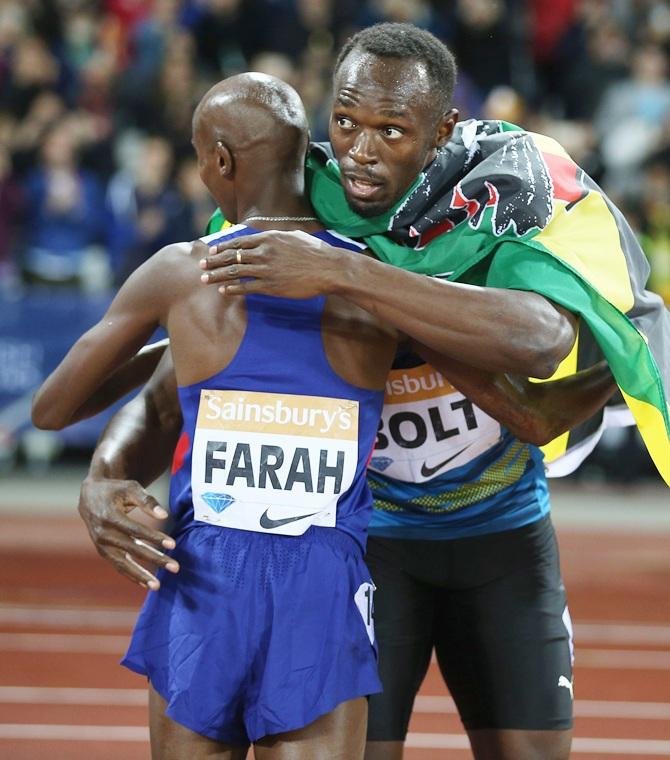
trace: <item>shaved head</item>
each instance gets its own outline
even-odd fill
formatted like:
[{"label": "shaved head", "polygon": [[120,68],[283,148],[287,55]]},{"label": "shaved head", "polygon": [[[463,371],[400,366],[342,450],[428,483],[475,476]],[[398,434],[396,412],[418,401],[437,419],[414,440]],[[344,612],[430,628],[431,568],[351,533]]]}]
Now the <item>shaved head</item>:
[{"label": "shaved head", "polygon": [[213,141],[223,141],[234,152],[255,150],[266,145],[283,154],[297,150],[303,137],[306,144],[308,133],[308,124],[302,101],[294,89],[278,78],[266,74],[250,72],[233,76],[214,85],[204,96],[195,110],[193,121],[194,130],[203,125],[211,130]]},{"label": "shaved head", "polygon": [[192,127],[193,143],[197,156],[200,177],[228,219],[235,222],[244,210],[261,201],[271,207],[287,204],[290,198],[302,197],[304,190],[304,167],[309,138],[307,118],[300,97],[293,88],[278,78],[260,73],[243,73],[226,79],[213,86],[204,96],[195,110]]}]

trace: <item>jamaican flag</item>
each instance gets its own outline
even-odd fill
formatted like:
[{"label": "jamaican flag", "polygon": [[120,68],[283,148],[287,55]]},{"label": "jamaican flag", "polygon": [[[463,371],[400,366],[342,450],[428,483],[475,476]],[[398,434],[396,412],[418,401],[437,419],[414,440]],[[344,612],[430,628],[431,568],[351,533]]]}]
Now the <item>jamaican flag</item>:
[{"label": "jamaican flag", "polygon": [[[503,122],[469,120],[458,124],[452,138],[394,208],[375,218],[361,218],[348,207],[340,184],[339,169],[327,145],[314,145],[307,163],[307,178],[312,204],[325,225],[351,237],[362,238],[381,260],[411,271],[470,284],[535,291],[581,316],[578,342],[554,375],[554,379],[585,368],[604,356],[655,463],[665,481],[670,484],[670,315],[660,297],[644,289],[649,273],[648,263],[629,225],[603,192],[570,158],[556,141]],[[564,474],[573,469],[595,445],[606,423],[625,424],[627,415],[608,407],[593,419],[545,447],[546,460],[557,467],[553,474]]]}]

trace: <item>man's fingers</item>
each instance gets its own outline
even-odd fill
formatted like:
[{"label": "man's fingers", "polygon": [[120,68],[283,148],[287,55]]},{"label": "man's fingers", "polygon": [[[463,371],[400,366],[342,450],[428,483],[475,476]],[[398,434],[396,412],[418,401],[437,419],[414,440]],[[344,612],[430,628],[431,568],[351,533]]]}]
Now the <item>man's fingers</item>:
[{"label": "man's fingers", "polygon": [[201,269],[210,271],[233,266],[247,267],[257,262],[257,251],[250,251],[232,250],[228,250],[218,253],[212,254],[200,260],[199,264]]},{"label": "man's fingers", "polygon": [[237,280],[231,280],[218,287],[218,291],[222,294],[229,296],[242,295],[257,293],[271,294],[270,289],[260,281],[256,280],[252,281],[247,280],[243,281]]},{"label": "man's fingers", "polygon": [[107,535],[97,548],[102,556],[113,560],[116,564],[123,558],[131,557],[135,563],[149,564],[164,568],[170,572],[175,573],[179,572],[179,563],[169,555],[165,554],[155,547],[135,537],[130,538],[120,535]]},{"label": "man's fingers", "polygon": [[138,508],[149,516],[160,519],[164,519],[168,517],[168,513],[152,495],[146,492],[144,488],[138,483],[134,482],[128,487],[123,499],[126,505]]},{"label": "man's fingers", "polygon": [[238,280],[242,278],[258,279],[266,273],[266,268],[262,266],[247,264],[238,265],[238,263],[213,270],[201,275],[201,281],[206,284],[227,283],[232,280]]},{"label": "man's fingers", "polygon": [[118,572],[133,582],[145,588],[156,590],[160,587],[160,582],[157,577],[144,567],[132,557],[130,553],[117,549],[107,549],[101,552],[102,556],[112,564]]},{"label": "man's fingers", "polygon": [[105,525],[113,530],[115,530],[125,537],[134,538],[136,537],[150,544],[157,546],[161,546],[167,549],[172,549],[175,545],[174,539],[165,533],[158,531],[135,520],[119,515],[115,515],[113,519],[108,519],[104,521]]},{"label": "man's fingers", "polygon": [[170,556],[165,554],[151,545],[137,538],[133,538],[133,542],[143,557],[151,562],[159,564],[164,567],[169,571],[175,573],[179,572],[179,565],[177,561]]},{"label": "man's fingers", "polygon": [[265,231],[221,241],[217,244],[209,246],[210,253],[219,253],[225,250],[232,250],[233,252],[239,249],[252,249],[261,245],[265,240],[272,239],[277,237],[277,231]]},{"label": "man's fingers", "polygon": [[237,238],[229,242],[224,242],[209,248],[208,255],[200,259],[199,264],[202,269],[210,270],[235,264],[247,265],[262,262],[268,247],[261,241],[252,241],[254,245],[248,245],[244,246],[240,245],[233,247],[233,245],[239,241],[249,241],[249,237]]},{"label": "man's fingers", "polygon": [[147,494],[142,502],[138,507],[149,516],[159,519],[165,519],[168,517],[168,513],[152,495]]},{"label": "man's fingers", "polygon": [[134,560],[129,553],[124,553],[123,560],[119,560],[116,564],[118,570],[127,577],[139,584],[152,590],[158,590],[160,587],[160,582],[156,577]]}]

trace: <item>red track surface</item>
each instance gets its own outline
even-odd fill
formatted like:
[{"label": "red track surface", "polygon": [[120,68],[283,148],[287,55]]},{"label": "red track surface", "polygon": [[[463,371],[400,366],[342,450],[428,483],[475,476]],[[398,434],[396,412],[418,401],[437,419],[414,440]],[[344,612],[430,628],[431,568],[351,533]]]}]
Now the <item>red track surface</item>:
[{"label": "red track surface", "polygon": [[[15,760],[119,760],[148,759],[144,681],[117,665],[143,593],[115,573],[93,550],[78,518],[12,517],[4,515],[1,535],[0,620],[0,758]],[[578,760],[670,758],[670,552],[668,535],[561,530],[559,534],[564,575],[576,630],[577,660],[575,672],[576,724],[572,758]],[[415,707],[405,760],[459,760],[471,757],[460,723],[435,667],[431,668]]]}]

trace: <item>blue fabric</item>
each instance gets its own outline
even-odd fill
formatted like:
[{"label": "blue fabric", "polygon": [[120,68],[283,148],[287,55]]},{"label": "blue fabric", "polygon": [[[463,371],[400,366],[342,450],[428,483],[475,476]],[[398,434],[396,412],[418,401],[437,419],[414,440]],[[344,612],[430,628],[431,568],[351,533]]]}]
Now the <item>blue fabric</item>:
[{"label": "blue fabric", "polygon": [[375,652],[354,596],[361,585],[371,582],[358,543],[335,529],[312,527],[301,537],[281,536],[200,525],[182,533],[172,554],[182,566],[178,576],[160,570],[161,589],[147,596],[123,664],[134,671],[147,676],[158,693],[168,702],[167,716],[198,733],[231,744],[246,744],[265,736],[304,727],[345,701],[381,691]]}]

